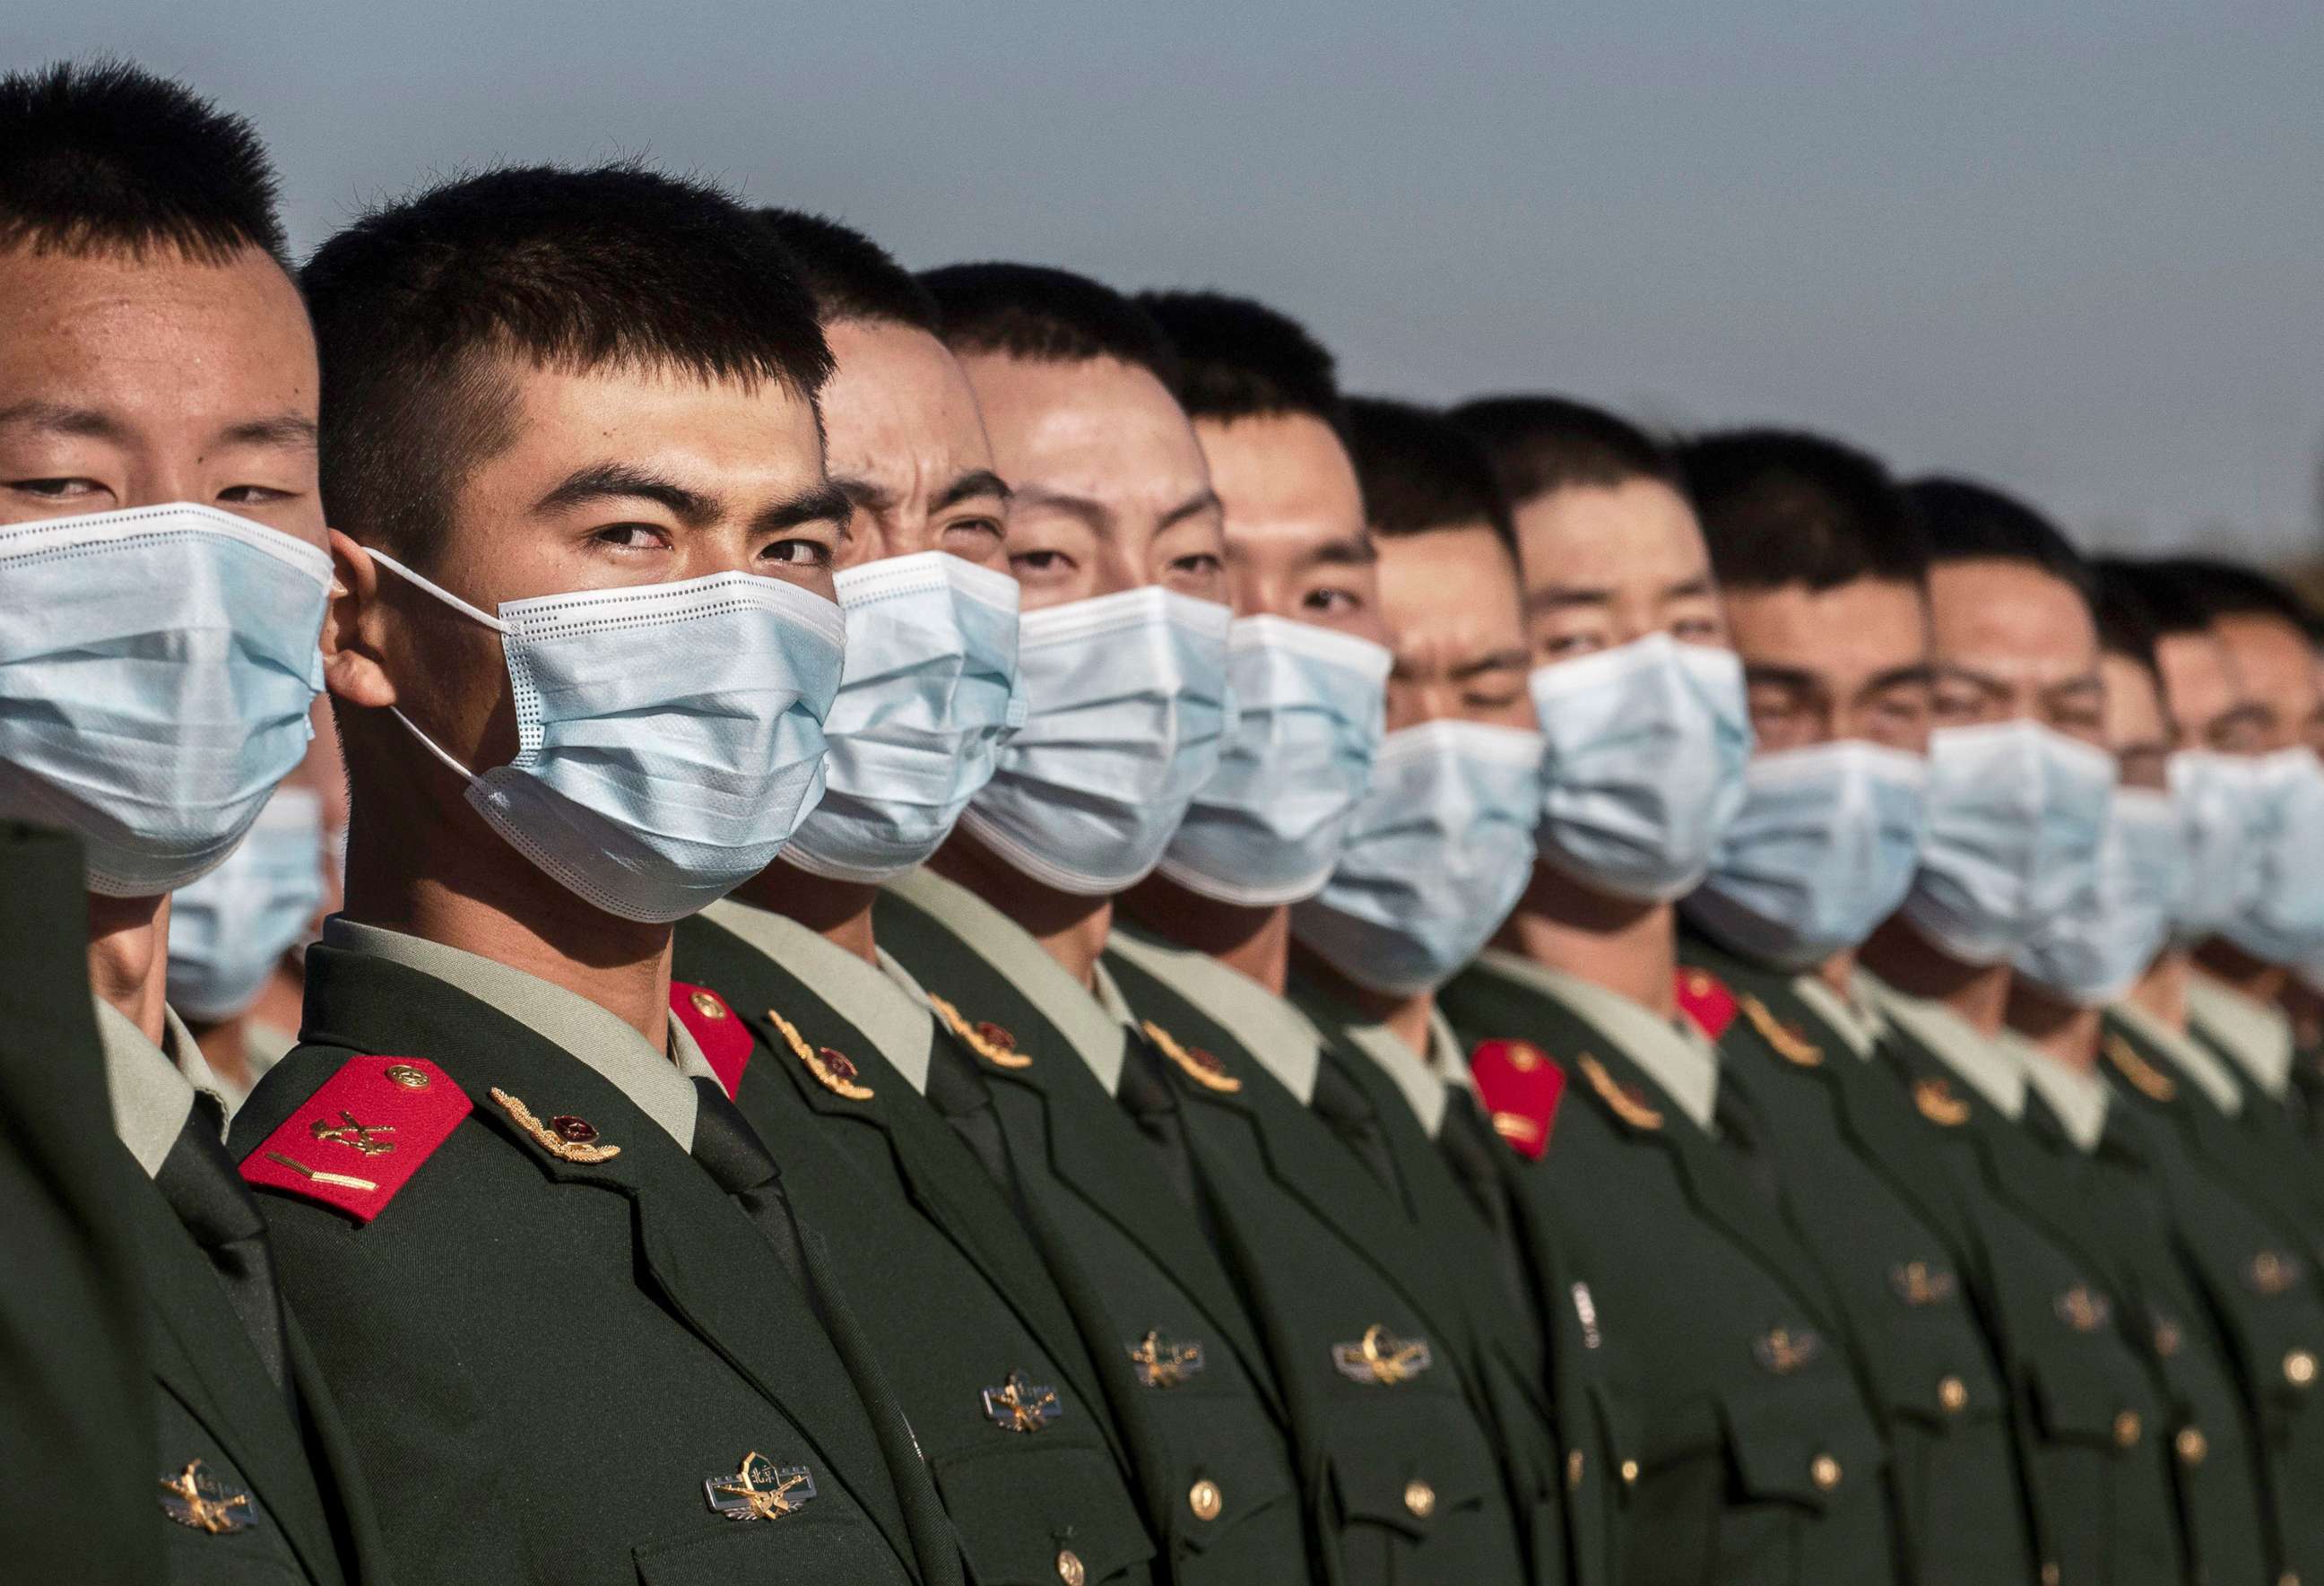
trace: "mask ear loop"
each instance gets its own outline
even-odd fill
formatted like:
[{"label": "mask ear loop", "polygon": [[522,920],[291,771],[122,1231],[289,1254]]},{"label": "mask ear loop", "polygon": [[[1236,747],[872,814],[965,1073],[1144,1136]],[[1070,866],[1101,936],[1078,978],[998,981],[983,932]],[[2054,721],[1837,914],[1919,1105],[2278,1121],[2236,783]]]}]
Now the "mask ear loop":
[{"label": "mask ear loop", "polygon": [[[484,612],[412,570],[382,550],[364,546],[365,552],[374,561],[462,614],[506,636],[510,626],[501,619]],[[419,727],[398,706],[389,706],[391,713],[422,746],[472,788],[480,785],[481,779],[453,757]]]}]

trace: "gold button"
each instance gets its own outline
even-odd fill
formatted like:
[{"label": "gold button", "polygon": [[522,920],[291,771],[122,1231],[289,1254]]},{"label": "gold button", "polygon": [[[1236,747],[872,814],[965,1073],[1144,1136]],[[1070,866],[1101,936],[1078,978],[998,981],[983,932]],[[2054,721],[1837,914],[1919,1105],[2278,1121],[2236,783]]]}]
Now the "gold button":
[{"label": "gold button", "polygon": [[[722,1019],[726,1017],[726,1010],[717,998],[707,991],[696,990],[691,993],[690,1000],[693,1007],[707,1019]],[[1063,1569],[1062,1560],[1065,1555],[1061,1555],[1060,1572]]]},{"label": "gold button", "polygon": [[1829,1454],[1818,1454],[1812,1462],[1810,1471],[1812,1481],[1820,1489],[1827,1492],[1838,1488],[1842,1479],[1842,1470],[1838,1461]]},{"label": "gold button", "polygon": [[2313,1384],[2317,1375],[2318,1364],[2315,1355],[2306,1349],[2295,1349],[2286,1354],[2283,1360],[2283,1373],[2287,1381],[2294,1387],[2304,1388]]},{"label": "gold button", "polygon": [[2174,1439],[2174,1449],[2181,1461],[2190,1466],[2200,1465],[2208,1455],[2208,1442],[2206,1436],[2199,1428],[2190,1425],[2179,1431]]},{"label": "gold button", "polygon": [[1084,1586],[1086,1572],[1084,1564],[1076,1554],[1070,1549],[1063,1549],[1056,1554],[1056,1572],[1064,1586]]},{"label": "gold button", "polygon": [[1404,1491],[1404,1501],[1408,1512],[1416,1519],[1426,1519],[1433,1514],[1436,1502],[1436,1496],[1432,1486],[1425,1481],[1416,1479],[1408,1482]]},{"label": "gold button", "polygon": [[1620,1477],[1623,1483],[1628,1486],[1635,1486],[1639,1478],[1640,1471],[1638,1462],[1634,1459],[1626,1459],[1620,1464]]},{"label": "gold button", "polygon": [[2061,1572],[2059,1564],[2052,1561],[2043,1563],[2040,1572],[2041,1586],[2061,1586]]},{"label": "gold button", "polygon": [[1949,1413],[1959,1414],[1968,1406],[1969,1393],[1965,1384],[1958,1376],[1948,1376],[1941,1379],[1938,1386],[1938,1396],[1942,1408]]},{"label": "gold button", "polygon": [[420,1090],[427,1089],[430,1083],[429,1075],[422,1070],[410,1065],[397,1064],[389,1066],[384,1072],[387,1078],[400,1087]]},{"label": "gold button", "polygon": [[1581,1450],[1569,1451],[1566,1462],[1566,1479],[1569,1489],[1578,1489],[1583,1480],[1585,1467],[1585,1455]]},{"label": "gold button", "polygon": [[2114,1438],[2119,1447],[2128,1449],[2137,1444],[2143,1434],[2143,1424],[2139,1415],[2135,1411],[2124,1410],[2117,1415],[2113,1424]]},{"label": "gold button", "polygon": [[1222,1492],[1213,1480],[1204,1479],[1195,1481],[1190,1490],[1188,1499],[1190,1509],[1196,1519],[1207,1522],[1216,1518],[1222,1509]]}]

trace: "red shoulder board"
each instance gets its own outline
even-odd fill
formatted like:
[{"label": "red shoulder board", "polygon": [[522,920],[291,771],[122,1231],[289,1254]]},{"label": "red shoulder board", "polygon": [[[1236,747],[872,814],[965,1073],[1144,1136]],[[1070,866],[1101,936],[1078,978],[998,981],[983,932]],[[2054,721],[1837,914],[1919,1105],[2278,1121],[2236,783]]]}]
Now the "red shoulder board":
[{"label": "red shoulder board", "polygon": [[1715,976],[1702,968],[1682,965],[1674,972],[1676,1000],[1680,1009],[1712,1042],[1720,1039],[1738,1016],[1738,1005],[1736,996]]},{"label": "red shoulder board", "polygon": [[363,1224],[374,1220],[473,1109],[469,1097],[436,1065],[420,1058],[359,1055],[351,1058],[239,1164],[242,1178],[254,1186],[293,1194],[330,1206]]},{"label": "red shoulder board", "polygon": [[669,1008],[696,1043],[730,1100],[733,1099],[753,1048],[753,1038],[747,1026],[716,993],[702,987],[672,981],[669,991]]},{"label": "red shoulder board", "polygon": [[1519,1155],[1538,1162],[1545,1155],[1566,1081],[1565,1071],[1537,1047],[1524,1040],[1494,1039],[1480,1043],[1470,1055],[1471,1074],[1497,1134]]}]

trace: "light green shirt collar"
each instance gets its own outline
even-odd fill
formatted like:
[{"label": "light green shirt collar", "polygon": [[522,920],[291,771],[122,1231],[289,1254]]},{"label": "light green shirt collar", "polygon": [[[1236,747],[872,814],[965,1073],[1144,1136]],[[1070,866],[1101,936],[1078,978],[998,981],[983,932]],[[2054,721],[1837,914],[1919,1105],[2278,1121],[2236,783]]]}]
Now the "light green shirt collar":
[{"label": "light green shirt collar", "polygon": [[1440,1009],[1432,1007],[1426,1062],[1447,1083],[1477,1095],[1476,1083],[1468,1064],[1465,1051],[1453,1028]]},{"label": "light green shirt collar", "polygon": [[2012,1120],[2023,1116],[2026,1083],[2024,1068],[1942,1002],[1904,994],[1867,972],[1861,977],[1881,1015],[1918,1041]]},{"label": "light green shirt collar", "polygon": [[2059,1117],[2070,1141],[2085,1154],[2094,1151],[2102,1137],[2111,1095],[2104,1080],[2098,1074],[2077,1070],[2050,1056],[2015,1032],[2005,1031],[1996,1043],[2003,1052],[2021,1065],[2029,1085]]},{"label": "light green shirt collar", "polygon": [[1479,954],[1478,964],[1551,998],[1591,1024],[1655,1082],[1700,1129],[1713,1133],[1719,1074],[1717,1049],[1688,1021],[1665,1019],[1637,1002],[1597,984],[1500,949],[1488,948]]},{"label": "light green shirt collar", "polygon": [[1879,1033],[1879,1014],[1864,989],[1860,971],[1852,976],[1853,995],[1844,997],[1813,972],[1801,974],[1791,982],[1791,990],[1839,1036],[1846,1047],[1860,1059],[1869,1061],[1876,1054]]},{"label": "light green shirt collar", "polygon": [[103,998],[93,998],[105,1068],[107,1092],[117,1135],[149,1177],[156,1174],[185,1127],[198,1093],[211,1095],[226,1117],[232,1111],[225,1088],[204,1059],[196,1040],[176,1013],[165,1005],[163,1042],[158,1047],[129,1019]]},{"label": "light green shirt collar", "polygon": [[[1449,1102],[1447,1080],[1432,1059],[1414,1050],[1403,1038],[1381,1023],[1352,1023],[1343,1028],[1351,1042],[1388,1075],[1404,1096],[1431,1139],[1439,1134]],[[1431,1047],[1435,1046],[1435,1029],[1433,1024],[1430,1032]]]},{"label": "light green shirt collar", "polygon": [[1313,1023],[1287,1000],[1206,954],[1172,945],[1124,921],[1116,923],[1108,945],[1204,1010],[1305,1105],[1311,1102],[1321,1061],[1321,1037]]},{"label": "light green shirt collar", "polygon": [[[974,892],[924,868],[885,884],[889,890],[932,917],[1027,999],[1070,1042],[1111,1095],[1118,1090],[1126,1051],[1123,1022],[1053,959],[1029,933]],[[1101,966],[1097,983],[1101,992],[1105,985]]]},{"label": "light green shirt collar", "polygon": [[2190,1022],[2211,1038],[2267,1094],[2280,1099],[2287,1093],[2294,1055],[2294,1037],[2289,1019],[2282,1010],[2255,1000],[2198,971],[2190,977],[2187,997]]},{"label": "light green shirt collar", "polygon": [[861,1031],[916,1091],[926,1093],[934,1033],[933,1019],[924,1001],[902,991],[890,974],[793,919],[729,898],[712,903],[703,910],[703,917],[729,931],[797,973],[844,1019]]},{"label": "light green shirt collar", "polygon": [[607,1010],[563,987],[481,955],[406,934],[333,916],[325,924],[324,945],[382,958],[444,982],[489,1005],[557,1046],[614,1085],[684,1148],[690,1151],[698,1104],[692,1079],[716,1077],[681,1020],[669,1020],[669,1052],[657,1051],[639,1032]]},{"label": "light green shirt collar", "polygon": [[2178,1073],[2201,1089],[2222,1111],[2230,1116],[2238,1114],[2244,1100],[2243,1092],[2219,1058],[2212,1050],[2183,1031],[2172,1028],[2144,1008],[2126,1000],[2114,1004],[2108,1010],[2141,1039],[2162,1054]]}]

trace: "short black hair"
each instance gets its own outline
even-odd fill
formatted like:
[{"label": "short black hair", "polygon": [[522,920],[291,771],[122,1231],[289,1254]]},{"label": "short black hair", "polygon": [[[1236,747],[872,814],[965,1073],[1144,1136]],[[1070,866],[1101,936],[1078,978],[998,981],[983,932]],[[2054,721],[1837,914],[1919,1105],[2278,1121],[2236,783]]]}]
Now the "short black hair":
[{"label": "short black hair", "polygon": [[2319,623],[2315,610],[2287,583],[2245,565],[2213,558],[2176,557],[2153,565],[2156,579],[2170,584],[2200,613],[2204,626],[2229,616],[2255,616],[2277,619],[2300,629],[2312,640],[2318,636]]},{"label": "short black hair", "polygon": [[2070,585],[2093,607],[2096,595],[2091,567],[2058,528],[2031,505],[1988,485],[1955,477],[1933,476],[1914,481],[1904,488],[1924,533],[1932,565],[1969,560],[1997,559],[2030,565]]},{"label": "short black hair", "polygon": [[1320,420],[1345,436],[1346,410],[1333,355],[1297,320],[1252,300],[1211,291],[1172,290],[1140,293],[1134,301],[1155,319],[1176,353],[1181,371],[1177,394],[1190,417],[1225,422],[1245,418],[1304,415]]},{"label": "short black hair", "polygon": [[2092,564],[2095,594],[2093,613],[2102,652],[2135,661],[2154,676],[2160,687],[2160,670],[2155,648],[2162,631],[2136,577],[2126,572],[2119,559]]},{"label": "short black hair", "polygon": [[1108,358],[1148,371],[1176,396],[1182,373],[1177,355],[1153,317],[1125,295],[1093,279],[1056,268],[1019,263],[990,262],[953,264],[924,272],[919,279],[935,298],[943,318],[945,340],[958,353],[995,354],[1031,362],[1079,363]]},{"label": "short black hair", "polygon": [[675,370],[705,379],[785,386],[812,401],[833,368],[811,300],[772,229],[718,189],[625,162],[586,170],[512,166],[450,181],[371,212],[322,245],[302,272],[322,361],[320,468],[325,505],[336,524],[407,558],[424,554],[444,530],[452,493],[468,468],[512,441],[509,392],[490,366],[496,358],[576,372],[629,364]]},{"label": "short black hair", "polygon": [[940,336],[941,316],[934,299],[921,281],[866,235],[835,219],[798,210],[769,207],[757,212],[773,228],[793,261],[798,279],[813,297],[825,324],[845,320],[894,323]]},{"label": "short black hair", "polygon": [[1376,397],[1357,397],[1347,400],[1348,441],[1360,484],[1370,531],[1380,536],[1405,536],[1483,521],[1515,552],[1516,541],[1510,508],[1484,449],[1465,431],[1443,414],[1417,404]]},{"label": "short black hair", "polygon": [[1638,426],[1607,410],[1558,395],[1518,395],[1478,398],[1452,408],[1448,416],[1483,446],[1493,463],[1505,496],[1514,507],[1564,488],[1587,487],[1612,488],[1641,478],[1683,489],[1679,468],[1670,447]]},{"label": "short black hair", "polygon": [[1757,429],[1709,432],[1681,446],[1680,460],[1718,581],[1729,589],[1771,589],[1798,584],[1818,593],[1867,578],[1919,586],[1925,583],[1930,551],[1904,494],[1880,460],[1842,442],[1803,431]]},{"label": "short black hair", "polygon": [[120,60],[102,60],[86,64],[61,63],[0,77],[0,245],[73,255],[118,252],[140,259],[168,249],[198,263],[221,263],[253,247],[282,262],[287,244],[278,211],[278,180],[263,145],[248,120],[221,110],[184,86]]}]

